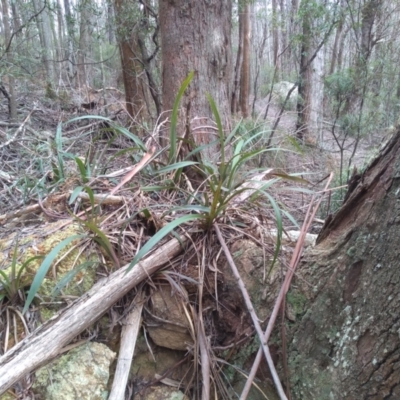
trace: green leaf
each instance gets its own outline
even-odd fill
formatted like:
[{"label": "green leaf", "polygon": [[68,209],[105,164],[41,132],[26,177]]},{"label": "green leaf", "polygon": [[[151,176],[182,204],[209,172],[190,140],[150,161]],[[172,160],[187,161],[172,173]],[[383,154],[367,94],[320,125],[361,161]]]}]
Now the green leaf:
[{"label": "green leaf", "polygon": [[90,221],[81,221],[83,225],[84,225],[89,229],[96,235],[94,239],[107,253],[109,257],[113,260],[116,266],[119,267],[119,261],[110,242],[107,237],[98,227],[94,222]]},{"label": "green leaf", "polygon": [[224,164],[225,162],[225,152],[224,143],[225,141],[223,129],[219,112],[214,101],[212,97],[207,93],[207,95],[206,95],[213,113],[217,126],[219,136],[219,140],[221,148],[220,150],[221,152],[221,163]]},{"label": "green leaf", "polygon": [[281,210],[284,215],[299,229],[300,229],[300,227],[298,223],[290,213],[285,210],[281,209],[283,210]]},{"label": "green leaf", "polygon": [[241,125],[243,118],[241,118],[237,125],[235,127],[227,137],[225,140],[224,145],[225,146],[229,144],[231,140],[236,134]]},{"label": "green leaf", "polygon": [[179,226],[185,223],[199,219],[204,218],[204,215],[195,214],[191,214],[180,217],[173,221],[169,223],[160,230],[152,237],[145,244],[134,258],[130,264],[126,272],[127,274],[155,245],[156,245],[169,233],[174,229]]},{"label": "green leaf", "polygon": [[34,278],[28,293],[27,299],[24,306],[23,315],[27,310],[32,302],[40,287],[49,269],[61,250],[75,240],[85,237],[85,235],[74,235],[65,239],[56,246],[51,251],[45,258],[39,268]]},{"label": "green leaf", "polygon": [[175,163],[162,168],[161,168],[155,172],[155,175],[160,175],[171,171],[176,170],[183,168],[187,166],[199,164],[197,162],[189,161],[183,161],[181,162]]},{"label": "green leaf", "polygon": [[89,197],[90,203],[92,208],[91,213],[92,211],[92,216],[94,214],[95,204],[94,194],[92,189],[88,186],[85,186],[84,189],[87,193]]},{"label": "green leaf", "polygon": [[54,297],[57,296],[64,287],[70,283],[79,272],[94,264],[98,264],[98,262],[94,261],[88,261],[81,264],[72,270],[67,273],[56,285],[51,294],[53,298]]},{"label": "green leaf", "polygon": [[71,195],[68,203],[69,205],[73,204],[79,195],[83,190],[84,188],[81,186],[77,186],[73,191]]},{"label": "green leaf", "polygon": [[150,186],[140,187],[140,190],[146,192],[157,192],[165,190],[172,189],[174,186],[171,180],[169,185],[159,186]]},{"label": "green leaf", "polygon": [[87,116],[82,116],[74,118],[70,120],[65,123],[66,124],[82,120],[89,119],[101,120],[107,122],[110,127],[112,128],[108,128],[122,134],[130,139],[135,142],[142,151],[146,151],[146,147],[142,141],[135,135],[133,134],[127,129],[121,126],[117,125],[110,119],[106,117],[101,116],[97,116],[85,115]]},{"label": "green leaf", "polygon": [[56,147],[58,152],[62,152],[62,123],[60,122],[57,126],[55,138]]},{"label": "green leaf", "polygon": [[177,125],[179,106],[182,97],[186,89],[192,80],[194,75],[194,71],[191,71],[188,76],[184,81],[181,86],[176,97],[173,108],[171,116],[170,135],[170,149],[168,159],[170,164],[176,162],[177,152]]},{"label": "green leaf", "polygon": [[[206,149],[210,147],[214,146],[220,141],[218,140],[213,140],[212,142],[198,146],[191,151],[186,157],[186,159],[192,159],[194,155],[195,155],[202,152]],[[192,144],[193,146],[193,143]]]},{"label": "green leaf", "polygon": [[74,159],[77,165],[81,175],[82,181],[85,183],[89,182],[88,181],[87,171],[85,165],[82,160],[78,157],[74,157]]}]

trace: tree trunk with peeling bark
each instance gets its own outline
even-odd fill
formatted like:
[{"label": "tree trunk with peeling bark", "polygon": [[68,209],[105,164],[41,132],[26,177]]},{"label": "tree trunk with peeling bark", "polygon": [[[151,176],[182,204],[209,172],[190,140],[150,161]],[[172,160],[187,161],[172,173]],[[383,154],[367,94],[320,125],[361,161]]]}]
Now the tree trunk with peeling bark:
[{"label": "tree trunk with peeling bark", "polygon": [[[207,97],[207,93],[213,98],[219,110],[224,128],[230,129],[231,36],[231,22],[232,4],[231,0],[202,0],[189,2],[182,0],[173,1],[167,0],[159,0],[159,16],[162,45],[162,79],[163,85],[162,94],[164,111],[169,112],[173,107],[176,96],[181,85],[190,72],[194,70],[194,77],[181,102],[181,111],[178,127],[178,136],[186,139],[186,144],[193,143],[198,146],[210,143],[217,139],[218,135],[211,125],[214,118]],[[202,155],[208,159],[215,159],[218,152],[217,146],[209,146],[202,151]],[[166,145],[168,141],[166,132],[164,136]]]},{"label": "tree trunk with peeling bark", "polygon": [[382,149],[379,155],[362,174],[356,175],[350,180],[348,193],[341,209],[327,221],[319,236],[316,247],[304,257],[303,265],[298,268],[302,276],[292,286],[292,296],[304,297],[307,302],[304,315],[291,328],[289,362],[293,399],[339,400],[370,399],[400,399],[400,375],[399,371],[400,351],[400,295],[398,290],[400,279],[398,240],[400,235],[400,128]]}]

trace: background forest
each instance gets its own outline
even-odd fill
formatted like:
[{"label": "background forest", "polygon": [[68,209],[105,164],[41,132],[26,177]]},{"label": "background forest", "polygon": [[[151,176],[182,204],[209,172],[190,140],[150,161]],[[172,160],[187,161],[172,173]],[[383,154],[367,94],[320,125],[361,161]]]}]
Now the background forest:
[{"label": "background forest", "polygon": [[[400,85],[397,41],[398,3],[382,1],[278,1],[226,2],[223,10],[218,10],[214,17],[232,33],[227,51],[228,100],[211,93],[221,111],[225,112],[227,100],[231,113],[253,119],[259,126],[269,113],[269,102],[275,83],[291,82],[283,91],[277,88],[279,105],[296,113],[295,135],[329,149],[325,142],[336,141],[335,150],[356,152],[359,140],[395,124],[399,105]],[[167,1],[134,1],[117,0],[113,3],[88,0],[76,1],[12,1],[2,0],[2,47],[1,62],[2,92],[8,101],[10,120],[17,120],[17,108],[25,94],[42,87],[53,108],[68,110],[73,106],[91,108],[106,105],[106,91],[124,91],[126,98],[126,110],[136,131],[143,133],[154,126],[163,111],[170,111],[179,86],[190,70],[174,74],[167,69],[178,69],[174,60],[190,57],[172,44],[174,35],[184,34],[186,24],[179,20],[167,21],[164,17],[173,6]],[[274,134],[280,121],[278,112],[277,117],[269,126],[263,126],[267,137]],[[212,38],[212,32],[207,32],[207,23],[196,28],[203,36]],[[285,96],[295,86],[290,102]],[[5,131],[1,136],[7,140]]]},{"label": "background forest", "polygon": [[[381,182],[368,163],[397,125],[400,106],[399,2],[382,0],[242,0],[1,0],[0,86],[0,395],[17,382],[12,395],[22,397],[48,389],[36,373],[35,387],[28,374],[72,346],[97,339],[122,355],[128,346],[123,340],[126,319],[136,310],[136,336],[143,316],[143,332],[137,350],[161,366],[158,356],[166,348],[173,351],[172,367],[145,377],[138,371],[128,377],[130,363],[122,376],[93,386],[112,391],[110,399],[145,398],[154,385],[176,372],[175,385],[192,398],[206,399],[311,398],[341,398],[340,374],[332,375],[327,365],[349,365],[342,360],[349,334],[341,336],[326,322],[331,315],[332,325],[342,323],[342,301],[353,302],[362,268],[359,260],[350,265],[349,277],[331,284],[332,301],[322,299],[315,314],[323,314],[320,321],[311,321],[324,332],[295,326],[309,317],[324,269],[311,266],[289,291],[290,284],[304,247],[314,245],[315,234],[325,222],[322,241],[351,214],[355,203],[362,211],[365,190],[354,200],[356,183],[371,175],[372,195]],[[366,323],[358,353],[370,356],[370,328]],[[359,372],[354,366],[349,398],[360,390]],[[299,356],[295,340],[287,345],[286,337],[297,337],[311,353]],[[326,366],[324,379],[304,381],[322,366]],[[361,247],[357,241],[343,257],[353,257]],[[332,215],[344,201],[347,205],[330,226]],[[376,390],[367,377],[362,391]],[[273,327],[279,312],[282,316],[280,331]],[[175,333],[167,340],[163,325]],[[312,369],[302,368],[302,363],[315,362]],[[48,320],[56,313],[60,326]],[[393,154],[400,145],[392,140]],[[383,389],[394,392],[391,382]],[[52,243],[40,242],[47,235]],[[382,155],[392,151],[384,146]]]}]

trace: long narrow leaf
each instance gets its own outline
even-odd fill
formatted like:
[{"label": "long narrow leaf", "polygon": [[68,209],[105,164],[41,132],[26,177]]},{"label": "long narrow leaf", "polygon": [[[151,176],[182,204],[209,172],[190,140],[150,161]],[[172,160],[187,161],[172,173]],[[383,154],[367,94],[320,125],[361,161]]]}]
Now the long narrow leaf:
[{"label": "long narrow leaf", "polygon": [[243,120],[243,118],[242,117],[235,127],[226,138],[224,144],[224,146],[228,145],[233,137],[235,136],[237,132],[240,127]]},{"label": "long narrow leaf", "polygon": [[133,134],[127,129],[121,126],[117,125],[109,118],[101,116],[97,116],[85,115],[87,116],[82,116],[74,118],[64,123],[67,124],[81,120],[90,119],[99,120],[107,122],[109,126],[111,126],[110,130],[113,130],[118,132],[129,138],[136,143],[141,150],[146,151],[146,147],[142,141],[135,135]]},{"label": "long narrow leaf", "polygon": [[56,246],[51,251],[45,258],[39,268],[34,278],[29,291],[27,299],[24,306],[23,315],[27,310],[32,302],[40,287],[49,269],[53,262],[56,258],[61,250],[73,241],[81,238],[86,235],[74,235],[65,239]]},{"label": "long narrow leaf", "polygon": [[175,163],[162,168],[161,168],[155,172],[155,175],[158,175],[166,173],[171,171],[176,170],[183,168],[187,166],[199,164],[197,162],[189,161],[183,161],[181,162]]},{"label": "long narrow leaf", "polygon": [[73,191],[71,195],[68,203],[69,205],[73,204],[79,195],[83,190],[83,187],[81,186],[77,186]]},{"label": "long narrow leaf", "polygon": [[207,148],[212,147],[219,143],[219,140],[217,139],[206,144],[199,146],[198,146],[191,151],[185,158],[186,159],[192,159],[194,155],[204,152]]},{"label": "long narrow leaf", "polygon": [[87,183],[88,179],[87,171],[85,165],[82,160],[78,157],[75,157],[74,159],[77,165],[80,172],[83,183]]},{"label": "long narrow leaf", "polygon": [[186,89],[190,83],[194,75],[193,70],[184,81],[181,86],[176,97],[173,108],[171,116],[170,135],[170,145],[169,158],[168,156],[169,163],[173,163],[176,161],[177,153],[177,125],[179,106],[182,97]]},{"label": "long narrow leaf", "polygon": [[108,255],[114,262],[117,267],[119,267],[119,261],[110,242],[107,237],[97,226],[94,222],[88,221],[82,221],[80,222],[84,225],[89,229],[95,234],[95,236],[94,240],[106,251]]},{"label": "long narrow leaf", "polygon": [[134,258],[130,264],[126,272],[129,272],[142,258],[170,232],[177,227],[185,223],[198,219],[204,218],[204,216],[199,214],[191,214],[180,217],[173,221],[169,223],[160,230],[152,237],[146,243]]},{"label": "long narrow leaf", "polygon": [[54,297],[57,296],[64,287],[81,271],[86,268],[99,263],[96,261],[87,261],[74,268],[74,269],[68,272],[56,285],[51,294],[53,298]]},{"label": "long narrow leaf", "polygon": [[212,97],[207,93],[207,98],[209,102],[211,108],[216,122],[219,136],[219,140],[221,149],[220,148],[221,154],[221,163],[224,164],[225,162],[225,148],[224,143],[225,145],[225,139],[222,125],[220,115],[217,108],[215,103]]}]

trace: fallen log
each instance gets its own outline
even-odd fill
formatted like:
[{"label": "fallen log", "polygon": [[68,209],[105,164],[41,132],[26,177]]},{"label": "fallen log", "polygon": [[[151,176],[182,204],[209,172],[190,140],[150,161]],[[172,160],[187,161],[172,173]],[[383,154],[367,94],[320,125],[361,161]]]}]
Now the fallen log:
[{"label": "fallen log", "polygon": [[125,273],[129,265],[123,267],[114,273],[95,284],[89,291],[49,320],[29,335],[22,341],[11,349],[0,358],[0,395],[27,374],[42,366],[59,354],[66,345],[85,329],[91,325],[97,320],[117,301],[137,285],[158,270],[182,250],[182,244],[188,240],[182,237],[180,241],[173,239],[165,244],[144,260],[139,263],[128,273]]}]

